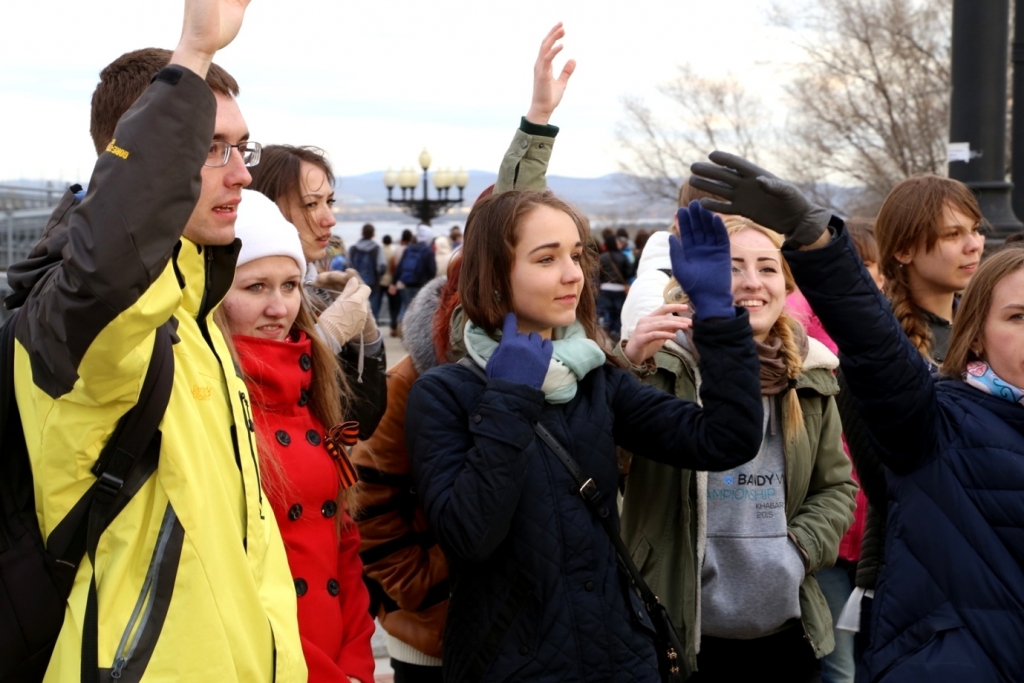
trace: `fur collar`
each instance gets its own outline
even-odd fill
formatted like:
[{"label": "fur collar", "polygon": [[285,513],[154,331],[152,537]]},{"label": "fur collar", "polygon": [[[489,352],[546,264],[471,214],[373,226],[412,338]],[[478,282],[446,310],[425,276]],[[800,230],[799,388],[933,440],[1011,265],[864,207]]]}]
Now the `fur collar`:
[{"label": "fur collar", "polygon": [[418,374],[423,374],[437,365],[432,335],[433,329],[433,316],[440,302],[440,292],[447,281],[447,275],[441,275],[424,285],[408,307],[402,325],[402,343],[409,355]]}]

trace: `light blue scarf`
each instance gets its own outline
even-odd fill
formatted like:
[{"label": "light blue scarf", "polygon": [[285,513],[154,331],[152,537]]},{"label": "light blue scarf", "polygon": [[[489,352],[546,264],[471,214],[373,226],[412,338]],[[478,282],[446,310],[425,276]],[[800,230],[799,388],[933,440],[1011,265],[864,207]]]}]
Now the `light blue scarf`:
[{"label": "light blue scarf", "polygon": [[[554,404],[568,403],[575,396],[578,382],[592,370],[604,364],[607,358],[599,345],[587,337],[583,326],[577,321],[568,326],[554,329],[552,337],[553,353],[542,389],[547,402]],[[486,369],[487,362],[498,346],[498,341],[488,335],[471,320],[465,327],[464,340],[468,355],[482,368]],[[499,340],[502,332],[497,330],[496,334]]]},{"label": "light blue scarf", "polygon": [[966,371],[963,376],[964,382],[984,392],[1024,406],[1024,390],[1008,383],[997,376],[985,362],[979,361],[972,361],[967,364]]}]

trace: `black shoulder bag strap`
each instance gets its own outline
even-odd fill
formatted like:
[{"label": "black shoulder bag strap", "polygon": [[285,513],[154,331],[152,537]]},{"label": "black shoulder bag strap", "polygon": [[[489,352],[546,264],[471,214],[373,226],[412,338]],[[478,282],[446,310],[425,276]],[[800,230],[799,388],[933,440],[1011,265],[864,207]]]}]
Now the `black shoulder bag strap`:
[{"label": "black shoulder bag strap", "polygon": [[95,573],[95,556],[100,536],[157,468],[161,441],[158,428],[168,405],[173,384],[174,366],[170,322],[156,330],[154,348],[138,401],[121,420],[93,468],[93,473],[99,478],[82,500],[86,502],[85,549],[93,566],[83,628],[81,654],[81,678],[83,683],[96,683],[99,679],[98,656],[98,609]]},{"label": "black shoulder bag strap", "polygon": [[[621,564],[635,587],[657,631],[657,652],[663,679],[669,683],[681,683],[692,674],[682,645],[667,611],[641,575],[614,525],[613,519],[594,480],[586,476],[577,462],[555,437],[539,422],[532,425],[536,434],[556,456],[573,478],[580,496],[601,524],[615,548]],[[465,356],[458,363],[471,370],[487,382],[487,374],[471,359]]]}]

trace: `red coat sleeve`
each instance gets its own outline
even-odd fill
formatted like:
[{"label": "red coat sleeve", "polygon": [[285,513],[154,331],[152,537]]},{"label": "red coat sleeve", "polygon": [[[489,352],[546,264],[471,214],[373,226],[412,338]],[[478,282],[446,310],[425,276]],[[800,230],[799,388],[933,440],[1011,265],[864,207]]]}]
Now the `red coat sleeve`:
[{"label": "red coat sleeve", "polygon": [[370,597],[363,581],[363,566],[359,557],[360,539],[358,529],[347,513],[343,513],[339,544],[337,579],[340,585],[339,597],[345,630],[341,649],[335,664],[347,675],[358,679],[364,683],[374,683],[374,662],[371,639],[375,629],[373,620],[369,614]]}]

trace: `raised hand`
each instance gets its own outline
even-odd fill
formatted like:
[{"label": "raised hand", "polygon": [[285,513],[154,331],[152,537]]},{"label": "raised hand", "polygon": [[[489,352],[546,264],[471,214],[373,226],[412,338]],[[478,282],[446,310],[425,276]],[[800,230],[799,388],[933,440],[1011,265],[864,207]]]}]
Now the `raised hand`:
[{"label": "raised hand", "polygon": [[730,241],[724,224],[720,218],[709,211],[695,200],[687,207],[680,208],[677,214],[680,236],[670,238],[670,257],[673,275],[693,303],[694,317],[700,320],[735,317],[732,292],[731,253]]},{"label": "raised hand", "polygon": [[560,21],[551,30],[543,40],[534,69],[533,97],[530,108],[526,116],[527,121],[539,125],[547,125],[554,110],[560,103],[569,79],[576,67],[576,61],[571,59],[566,62],[558,79],[554,78],[552,61],[564,46],[555,42],[564,37],[565,31]]},{"label": "raised hand", "polygon": [[529,386],[535,389],[541,389],[547,373],[553,351],[552,341],[544,339],[537,333],[522,334],[518,332],[516,314],[510,312],[504,317],[502,339],[486,365],[487,377],[501,379]]},{"label": "raised hand", "polygon": [[204,79],[216,52],[231,43],[239,32],[245,11],[251,0],[185,0],[183,27],[179,43],[172,56],[171,63],[187,67]]},{"label": "raised hand", "polygon": [[632,334],[622,350],[631,364],[638,366],[656,354],[667,341],[675,338],[677,332],[691,328],[692,322],[689,318],[678,315],[687,311],[689,307],[684,304],[664,304],[647,316],[640,318]]},{"label": "raised hand", "polygon": [[723,197],[727,202],[707,198],[700,200],[703,206],[715,212],[741,215],[784,235],[789,246],[801,247],[815,243],[826,231],[832,212],[809,202],[796,186],[740,157],[716,150],[709,157],[713,163],[700,162],[692,165],[690,183],[695,188]]}]

